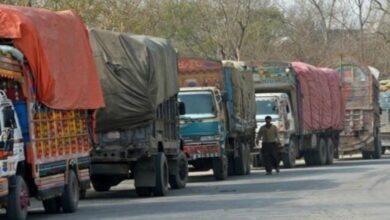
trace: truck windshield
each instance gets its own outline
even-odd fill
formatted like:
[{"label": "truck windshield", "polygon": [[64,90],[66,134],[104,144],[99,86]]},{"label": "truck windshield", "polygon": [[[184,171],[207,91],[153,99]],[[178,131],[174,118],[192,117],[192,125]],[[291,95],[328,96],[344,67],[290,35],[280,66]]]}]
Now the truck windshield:
[{"label": "truck windshield", "polygon": [[275,100],[271,99],[257,99],[256,102],[256,120],[259,121],[263,121],[266,115],[267,116],[271,116],[273,118],[278,118],[279,113],[278,110],[277,103]]},{"label": "truck windshield", "polygon": [[215,109],[215,104],[213,100],[213,96],[211,91],[195,91],[191,92],[180,92],[178,98],[179,96],[179,101],[183,102],[185,104],[186,114],[181,117],[183,118],[191,118],[196,119],[207,118],[211,118],[216,116]]}]

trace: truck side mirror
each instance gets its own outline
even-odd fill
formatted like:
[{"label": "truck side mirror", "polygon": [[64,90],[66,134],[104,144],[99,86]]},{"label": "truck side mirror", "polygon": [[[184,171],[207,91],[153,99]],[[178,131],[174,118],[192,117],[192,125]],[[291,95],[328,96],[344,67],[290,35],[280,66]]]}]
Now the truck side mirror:
[{"label": "truck side mirror", "polygon": [[3,113],[4,127],[7,128],[16,128],[15,112],[14,111],[11,107],[6,107],[3,109]]},{"label": "truck side mirror", "polygon": [[183,102],[179,102],[179,114],[181,115],[185,115],[186,113],[186,108],[184,103]]}]

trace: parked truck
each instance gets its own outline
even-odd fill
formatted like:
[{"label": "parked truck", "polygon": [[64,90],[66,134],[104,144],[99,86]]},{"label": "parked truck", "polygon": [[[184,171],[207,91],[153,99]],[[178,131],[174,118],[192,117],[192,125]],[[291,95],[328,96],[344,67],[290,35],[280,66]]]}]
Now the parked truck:
[{"label": "parked truck", "polygon": [[[104,105],[102,94],[85,27],[79,16],[70,11],[56,13],[41,9],[24,8],[0,5],[0,21],[2,28],[0,32],[0,208],[6,208],[7,219],[19,220],[26,219],[31,196],[41,200],[47,213],[58,213],[61,209],[66,213],[76,211],[80,195],[88,189],[90,184],[90,160],[89,153],[92,148],[93,130],[93,116],[94,110]],[[63,26],[56,26],[59,22]]]},{"label": "parked truck", "polygon": [[179,95],[179,100],[185,104],[186,114],[181,116],[181,133],[184,143],[184,151],[190,163],[195,170],[207,170],[212,169],[216,180],[223,180],[227,178],[228,174],[233,175],[246,175],[250,173],[250,159],[249,155],[254,145],[254,138],[256,122],[255,119],[255,110],[254,93],[252,75],[250,71],[246,70],[246,66],[239,62],[227,61],[223,62],[196,58],[181,58],[179,61],[179,76],[181,89]]},{"label": "parked truck", "polygon": [[[306,165],[323,165],[333,163],[334,149],[337,148],[339,141],[339,135],[343,128],[344,111],[344,107],[341,89],[341,81],[339,76],[335,70],[330,69],[318,68],[311,65],[299,62],[286,63],[282,62],[249,62],[248,65],[254,68],[254,82],[256,94],[257,106],[257,115],[258,127],[264,124],[264,119],[266,115],[270,115],[274,119],[273,122],[278,128],[279,132],[279,137],[282,147],[282,158],[284,166],[288,168],[295,166],[296,158],[304,157]],[[260,148],[261,144],[256,147]]]},{"label": "parked truck", "polygon": [[356,153],[361,153],[364,159],[368,159],[372,158],[377,159],[381,157],[382,147],[381,148],[380,129],[380,116],[379,93],[379,84],[377,79],[379,75],[379,71],[372,67],[362,65],[349,58],[345,58],[331,63],[332,67],[336,67],[342,79],[342,89],[344,98],[346,103],[346,107],[344,129],[340,136],[340,144],[337,150],[337,156],[342,155],[348,155]]},{"label": "parked truck", "polygon": [[182,150],[179,128],[179,114],[184,110],[177,101],[178,85],[177,76],[178,72],[176,52],[167,40],[158,38],[142,36],[92,29],[90,33],[91,44],[99,72],[106,106],[98,111],[96,117],[97,122],[96,126],[97,138],[96,146],[92,152],[92,165],[91,180],[95,191],[107,191],[113,186],[124,180],[134,178],[136,191],[139,196],[162,196],[166,194],[168,189],[168,182],[173,189],[185,187],[188,176],[187,160]]},{"label": "parked truck", "polygon": [[380,130],[380,134],[382,149],[382,154],[385,154],[386,150],[390,148],[390,92],[388,91],[381,91],[380,93],[380,97],[379,101],[380,101],[381,112],[381,116],[380,123],[381,121]]}]

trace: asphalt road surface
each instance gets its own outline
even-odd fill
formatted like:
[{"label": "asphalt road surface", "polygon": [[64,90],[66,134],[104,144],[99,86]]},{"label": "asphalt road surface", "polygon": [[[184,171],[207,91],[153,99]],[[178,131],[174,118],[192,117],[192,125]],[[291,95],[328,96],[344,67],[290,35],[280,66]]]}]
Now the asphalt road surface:
[{"label": "asphalt road surface", "polygon": [[[92,190],[87,193],[87,198],[80,203],[78,212],[73,214],[63,214],[51,215],[45,214],[40,203],[34,201],[29,214],[29,219],[73,220],[78,219],[86,220],[91,219],[138,219],[142,220],[163,219],[171,220],[210,219],[214,220],[221,219],[225,220],[236,219],[282,219],[286,220],[295,219],[341,219],[345,220],[374,219],[390,219],[390,155],[378,160],[362,160],[354,158],[343,159],[330,166],[318,167],[309,167],[299,166],[293,169],[282,169],[281,173],[266,177],[263,169],[255,169],[250,176],[232,177],[225,181],[215,181],[210,173],[191,173],[190,182],[186,189],[170,191],[169,196],[154,198],[137,198],[131,181],[125,182],[106,193],[97,193]],[[3,214],[0,218],[5,218]]]}]

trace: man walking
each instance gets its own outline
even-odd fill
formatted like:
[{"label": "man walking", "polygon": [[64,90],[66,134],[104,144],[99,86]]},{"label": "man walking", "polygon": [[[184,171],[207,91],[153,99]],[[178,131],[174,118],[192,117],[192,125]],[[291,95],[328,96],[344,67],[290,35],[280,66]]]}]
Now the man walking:
[{"label": "man walking", "polygon": [[258,133],[256,138],[256,142],[258,142],[262,139],[262,147],[261,151],[265,168],[266,170],[266,175],[271,175],[272,173],[272,169],[275,168],[276,172],[279,172],[279,160],[278,143],[280,143],[278,135],[278,130],[276,126],[272,124],[272,120],[271,116],[266,116],[265,119],[266,124],[261,127]]}]

